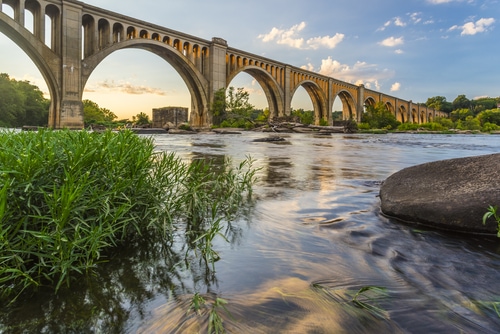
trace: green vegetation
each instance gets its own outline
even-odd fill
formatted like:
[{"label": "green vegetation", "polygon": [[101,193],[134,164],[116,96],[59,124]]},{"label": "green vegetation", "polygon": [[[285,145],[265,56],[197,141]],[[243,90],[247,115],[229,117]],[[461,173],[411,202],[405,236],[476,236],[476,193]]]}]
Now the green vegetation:
[{"label": "green vegetation", "polygon": [[372,106],[366,106],[366,112],[362,116],[362,120],[360,125],[358,125],[360,129],[385,129],[387,130],[396,129],[400,122],[397,121],[395,117],[385,106],[383,102],[379,102]]},{"label": "green vegetation", "polygon": [[488,210],[487,211],[483,216],[483,225],[485,225],[487,221],[490,217],[493,217],[495,220],[497,224],[497,237],[499,237],[500,239],[500,216],[497,212],[497,207],[495,206],[489,206]]},{"label": "green vegetation", "polygon": [[214,166],[211,161],[197,160],[189,164],[170,154],[156,152],[152,140],[140,137],[129,131],[113,132],[62,131],[43,130],[36,132],[0,132],[0,301],[7,302],[15,300],[23,291],[32,291],[38,287],[51,287],[57,292],[62,286],[69,286],[74,279],[85,274],[92,274],[99,263],[108,261],[110,252],[117,252],[123,244],[155,242],[161,236],[165,248],[172,244],[173,234],[182,231],[193,251],[186,250],[186,261],[204,261],[208,270],[215,270],[214,264],[219,258],[213,247],[214,238],[221,235],[223,221],[231,221],[251,194],[256,172],[252,167],[252,160],[248,158],[234,167],[228,159],[223,166]]},{"label": "green vegetation", "polygon": [[94,125],[98,125],[108,127],[114,127],[113,121],[118,117],[108,109],[99,107],[98,104],[90,100],[83,100],[84,120],[85,128]]},{"label": "green vegetation", "polygon": [[211,111],[213,115],[213,122],[215,126],[226,127],[249,128],[254,127],[254,122],[259,115],[254,115],[254,106],[249,103],[249,93],[240,88],[229,87],[227,91],[222,88],[215,92],[214,104],[212,104]]},{"label": "green vegetation", "polygon": [[48,121],[48,113],[50,101],[44,98],[42,93],[37,86],[32,85],[29,81],[18,81],[10,78],[8,74],[0,73],[0,127],[20,127],[24,125],[37,126],[46,126]]}]

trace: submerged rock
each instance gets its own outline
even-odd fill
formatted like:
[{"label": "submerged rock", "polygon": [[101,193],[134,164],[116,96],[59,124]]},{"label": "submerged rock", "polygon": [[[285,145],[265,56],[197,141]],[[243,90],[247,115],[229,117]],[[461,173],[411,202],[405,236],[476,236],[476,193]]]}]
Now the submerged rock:
[{"label": "submerged rock", "polygon": [[409,222],[421,224],[437,228],[462,232],[483,233],[496,233],[497,227],[496,221],[491,217],[484,226],[481,218],[487,211],[489,206],[500,206],[500,154],[452,159],[432,162],[406,168],[392,175],[383,182],[380,190],[381,210],[385,215]]},{"label": "submerged rock", "polygon": [[264,138],[260,138],[252,140],[254,142],[280,142],[285,141],[285,138],[278,136],[269,136],[271,137]]}]

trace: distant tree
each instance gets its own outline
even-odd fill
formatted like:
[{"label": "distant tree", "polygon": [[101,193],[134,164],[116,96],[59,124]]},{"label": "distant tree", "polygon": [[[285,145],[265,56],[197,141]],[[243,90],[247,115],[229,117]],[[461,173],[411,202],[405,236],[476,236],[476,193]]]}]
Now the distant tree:
[{"label": "distant tree", "polygon": [[453,121],[457,121],[459,120],[463,121],[469,116],[473,116],[473,113],[471,109],[466,108],[464,109],[457,109],[451,112],[450,115],[450,116]]},{"label": "distant tree", "polygon": [[213,116],[213,123],[219,125],[223,122],[226,117],[226,102],[225,89],[221,88],[214,93],[214,101],[211,106],[210,110]]},{"label": "distant tree", "polygon": [[483,124],[489,123],[493,124],[500,125],[500,109],[489,109],[491,110],[487,110],[480,112],[477,116],[482,126]]},{"label": "distant tree", "polygon": [[0,126],[5,127],[13,127],[17,126],[17,119],[23,117],[22,104],[22,96],[13,83],[8,75],[4,73],[0,73]]},{"label": "distant tree", "polygon": [[142,112],[132,117],[132,120],[134,124],[139,126],[146,125],[150,124],[152,122],[149,120],[149,116],[143,112]]},{"label": "distant tree", "polygon": [[476,115],[481,112],[487,110],[497,108],[498,100],[498,99],[486,97],[484,98],[480,98],[473,100],[472,101],[474,113]]},{"label": "distant tree", "polygon": [[312,111],[305,111],[304,109],[300,108],[301,109],[293,110],[292,111],[292,116],[297,116],[302,124],[304,124],[309,125],[314,123],[314,112]]},{"label": "distant tree", "polygon": [[466,98],[466,96],[462,94],[463,95],[458,95],[453,102],[452,105],[453,110],[462,109],[471,109],[471,107],[472,105],[470,100]]},{"label": "distant tree", "polygon": [[43,97],[43,94],[37,86],[33,85],[28,81],[18,81],[10,78],[8,74],[0,73],[0,126],[9,127],[19,127],[25,125],[43,126],[47,125],[48,117],[48,111],[50,104],[49,100]]},{"label": "distant tree", "polygon": [[434,96],[436,97],[429,98],[425,104],[427,107],[432,108],[439,111],[450,112],[454,109],[453,108],[452,103],[446,101],[446,97],[442,96]]},{"label": "distant tree", "polygon": [[255,109],[253,105],[249,103],[249,93],[244,90],[244,88],[239,88],[229,87],[227,90],[221,89],[215,92],[214,101],[210,109],[211,109],[213,117],[213,122],[215,125],[241,127],[250,127],[253,123],[252,115],[253,115]]},{"label": "distant tree", "polygon": [[229,87],[227,92],[226,103],[226,112],[229,117],[236,118],[250,118],[250,113],[254,110],[254,106],[249,103],[249,93],[242,88],[235,89],[234,87]]},{"label": "distant tree", "polygon": [[366,106],[366,111],[362,117],[362,123],[366,123],[369,124],[369,127],[375,129],[396,129],[400,123],[397,120],[393,114],[388,110],[383,102],[378,102],[374,105]]},{"label": "distant tree", "polygon": [[84,109],[84,122],[85,126],[93,125],[97,124],[104,125],[107,123],[110,123],[118,117],[108,109],[100,107],[97,103],[87,99],[82,101]]}]

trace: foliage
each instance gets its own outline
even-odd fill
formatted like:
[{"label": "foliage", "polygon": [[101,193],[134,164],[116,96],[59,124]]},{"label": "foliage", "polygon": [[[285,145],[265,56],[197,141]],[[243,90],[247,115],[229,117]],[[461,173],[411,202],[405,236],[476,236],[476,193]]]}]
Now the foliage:
[{"label": "foliage", "polygon": [[292,110],[291,115],[294,116],[298,117],[300,119],[300,123],[307,125],[313,124],[314,122],[314,112],[312,111],[306,111],[303,109],[298,109],[296,110]]},{"label": "foliage", "polygon": [[394,115],[387,109],[383,102],[379,102],[374,105],[366,106],[366,113],[363,114],[362,118],[362,122],[369,124],[370,128],[375,129],[385,129],[389,130],[392,129],[396,129],[400,123],[396,119]]},{"label": "foliage", "polygon": [[216,91],[214,95],[214,102],[212,103],[211,110],[213,117],[213,123],[217,125],[217,124],[223,127],[235,127],[248,128],[253,126],[253,122],[252,115],[255,107],[249,103],[249,93],[242,88],[235,88],[231,86],[228,88],[227,93],[223,88]]},{"label": "foliage", "polygon": [[477,115],[477,117],[481,124],[484,126],[484,124],[489,123],[497,125],[500,125],[500,109],[492,109],[488,110],[485,110],[481,112]]},{"label": "foliage", "polygon": [[499,237],[500,239],[500,216],[497,211],[499,209],[495,206],[489,206],[487,211],[483,216],[483,225],[485,225],[487,221],[490,217],[493,217],[495,220],[497,224],[497,237]]},{"label": "foliage", "polygon": [[0,127],[20,127],[24,125],[39,126],[46,126],[48,119],[48,113],[50,101],[44,98],[42,93],[37,86],[33,85],[28,81],[17,81],[9,77],[8,74],[0,73]]},{"label": "foliage", "polygon": [[143,112],[141,112],[135,116],[132,116],[132,120],[135,125],[139,126],[143,125],[147,125],[151,124],[151,121],[149,120],[149,116]]},{"label": "foliage", "polygon": [[169,239],[178,224],[192,226],[185,232],[205,261],[215,263],[217,254],[212,248],[212,240],[221,231],[222,219],[230,219],[238,210],[245,199],[244,194],[251,196],[251,186],[256,180],[250,157],[235,168],[228,160],[223,167],[214,168],[209,161],[197,161],[191,164],[184,163],[173,154],[156,153],[152,139],[137,136],[131,131],[110,132],[62,131],[43,130],[36,132],[0,132],[0,252],[0,271],[1,299],[14,300],[23,290],[49,285],[57,292],[63,284],[68,285],[79,275],[92,272],[98,263],[105,261],[110,250],[124,243],[130,243],[140,238],[141,242],[148,242],[147,236],[152,233]]},{"label": "foliage", "polygon": [[453,109],[452,103],[446,101],[446,97],[442,96],[437,96],[429,98],[428,98],[426,103],[425,104],[427,107],[432,108],[436,110],[447,112],[451,112]]},{"label": "foliage", "polygon": [[453,110],[462,109],[471,109],[472,104],[470,100],[466,98],[466,96],[462,94],[463,95],[458,95],[452,103]]},{"label": "foliage", "polygon": [[84,121],[85,127],[92,125],[110,125],[112,121],[118,117],[108,109],[102,108],[96,103],[90,100],[86,99],[82,101],[83,105]]}]

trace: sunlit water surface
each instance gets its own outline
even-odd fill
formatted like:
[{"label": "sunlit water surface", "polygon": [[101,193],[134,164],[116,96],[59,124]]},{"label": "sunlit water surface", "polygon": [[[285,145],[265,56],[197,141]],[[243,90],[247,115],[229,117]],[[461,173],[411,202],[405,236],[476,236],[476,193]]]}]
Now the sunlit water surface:
[{"label": "sunlit water surface", "polygon": [[[456,235],[398,223],[381,216],[378,194],[381,182],[393,173],[406,167],[430,161],[500,152],[500,137],[484,135],[420,135],[412,134],[315,136],[304,134],[286,135],[286,142],[270,143],[252,141],[267,136],[259,133],[246,133],[242,135],[158,135],[154,137],[158,150],[173,151],[186,160],[208,157],[221,161],[230,156],[236,164],[250,155],[260,169],[254,194],[255,202],[247,215],[231,223],[227,236],[230,242],[218,240],[215,245],[222,259],[216,263],[216,275],[205,275],[203,268],[172,270],[176,260],[169,259],[168,251],[161,249],[122,254],[101,267],[96,277],[54,297],[49,293],[24,302],[1,319],[5,325],[20,324],[5,331],[71,332],[162,333],[206,332],[208,313],[198,315],[187,311],[194,292],[199,292],[210,302],[223,297],[229,314],[219,308],[227,332],[239,333],[499,333],[500,326],[500,242],[493,238]],[[373,300],[362,298],[371,308],[362,307],[352,302],[353,295],[362,287],[383,287],[387,295],[371,294]]]}]

